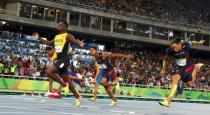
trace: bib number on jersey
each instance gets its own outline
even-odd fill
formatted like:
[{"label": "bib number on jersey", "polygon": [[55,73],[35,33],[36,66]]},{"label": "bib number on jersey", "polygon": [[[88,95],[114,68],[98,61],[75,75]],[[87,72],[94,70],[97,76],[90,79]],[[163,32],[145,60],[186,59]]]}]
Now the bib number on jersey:
[{"label": "bib number on jersey", "polygon": [[185,66],[187,63],[187,59],[185,58],[181,59],[176,59],[176,61],[177,65],[181,66]]},{"label": "bib number on jersey", "polygon": [[61,70],[64,66],[64,63],[61,63],[59,67]]},{"label": "bib number on jersey", "polygon": [[103,64],[99,66],[101,67],[99,68],[103,69],[107,69],[107,66],[104,64]]},{"label": "bib number on jersey", "polygon": [[60,46],[56,46],[55,49],[56,52],[58,53],[62,52],[62,47]]}]

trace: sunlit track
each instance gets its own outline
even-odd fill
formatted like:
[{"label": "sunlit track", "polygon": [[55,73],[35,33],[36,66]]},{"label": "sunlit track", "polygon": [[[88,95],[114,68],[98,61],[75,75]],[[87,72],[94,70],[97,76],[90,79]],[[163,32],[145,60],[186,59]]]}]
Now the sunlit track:
[{"label": "sunlit track", "polygon": [[83,99],[81,107],[77,108],[78,107],[74,107],[74,99],[70,98],[56,99],[50,99],[45,97],[25,96],[11,96],[4,95],[0,96],[0,114],[5,115],[9,114],[34,115],[44,115],[48,114],[53,115],[66,115],[64,114],[73,115],[89,115],[91,112],[91,115],[146,115],[194,115],[198,114],[205,115],[209,115],[210,111],[209,106],[210,108],[210,104],[185,103],[179,103],[173,102],[170,108],[166,108],[159,105],[158,104],[157,102],[153,101],[142,101],[124,100],[120,100],[118,104],[118,105],[112,107],[108,105],[111,101],[112,100],[106,99],[100,99],[96,101],[98,102],[91,102],[86,99]]}]

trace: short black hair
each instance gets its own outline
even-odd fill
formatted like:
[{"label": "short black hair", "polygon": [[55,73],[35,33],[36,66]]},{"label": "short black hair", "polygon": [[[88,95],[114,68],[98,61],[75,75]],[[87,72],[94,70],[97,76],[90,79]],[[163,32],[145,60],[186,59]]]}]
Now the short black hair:
[{"label": "short black hair", "polygon": [[97,48],[99,47],[95,46],[93,47],[92,48],[92,49],[97,50],[99,49]]},{"label": "short black hair", "polygon": [[46,47],[46,51],[54,50],[53,49],[53,47],[48,47],[50,46]]},{"label": "short black hair", "polygon": [[69,24],[65,21],[63,20],[58,23],[64,23],[68,29]]},{"label": "short black hair", "polygon": [[176,38],[170,43],[172,44],[176,43],[177,44],[180,42],[182,42],[182,39],[180,38]]}]

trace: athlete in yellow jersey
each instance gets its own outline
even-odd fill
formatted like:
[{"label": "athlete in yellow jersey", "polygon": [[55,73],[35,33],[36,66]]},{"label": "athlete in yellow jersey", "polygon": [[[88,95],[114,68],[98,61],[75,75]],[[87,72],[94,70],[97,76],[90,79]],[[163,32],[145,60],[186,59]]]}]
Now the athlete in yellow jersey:
[{"label": "athlete in yellow jersey", "polygon": [[59,30],[59,34],[57,35],[56,35],[54,39],[50,41],[42,39],[37,32],[33,36],[37,38],[43,43],[49,45],[54,45],[55,50],[57,59],[52,63],[48,65],[47,72],[47,76],[51,79],[57,82],[64,87],[65,94],[69,92],[69,88],[76,98],[76,106],[80,106],[81,98],[78,93],[75,89],[70,78],[69,79],[68,69],[69,63],[70,65],[68,51],[69,51],[68,47],[70,43],[73,43],[78,45],[79,46],[83,47],[85,43],[84,42],[77,39],[75,39],[73,35],[67,33],[68,25],[68,23],[64,21],[61,21],[58,25],[57,29]]},{"label": "athlete in yellow jersey", "polygon": [[[49,79],[49,89],[47,93],[45,93],[45,96],[53,98],[60,98],[62,97],[60,91],[61,93],[62,85],[58,85],[60,86],[56,89],[54,89],[52,88],[53,84],[53,80],[51,79]],[[47,47],[46,50],[51,61],[54,62],[57,60],[57,55],[55,50],[51,47]],[[84,85],[83,82],[80,82],[84,80],[81,78],[79,78],[75,76],[69,75],[69,76],[72,81],[76,81],[76,83],[82,83],[78,85],[81,85],[79,86]],[[75,54],[75,52],[71,50],[70,50],[68,54],[70,55],[68,56],[71,56]]]}]

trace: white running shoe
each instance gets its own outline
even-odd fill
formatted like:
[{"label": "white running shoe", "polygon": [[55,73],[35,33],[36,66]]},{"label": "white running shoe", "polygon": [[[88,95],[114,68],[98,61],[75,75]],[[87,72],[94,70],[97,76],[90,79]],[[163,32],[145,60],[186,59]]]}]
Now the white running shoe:
[{"label": "white running shoe", "polygon": [[49,90],[48,92],[43,95],[46,97],[47,97],[52,94]]}]

